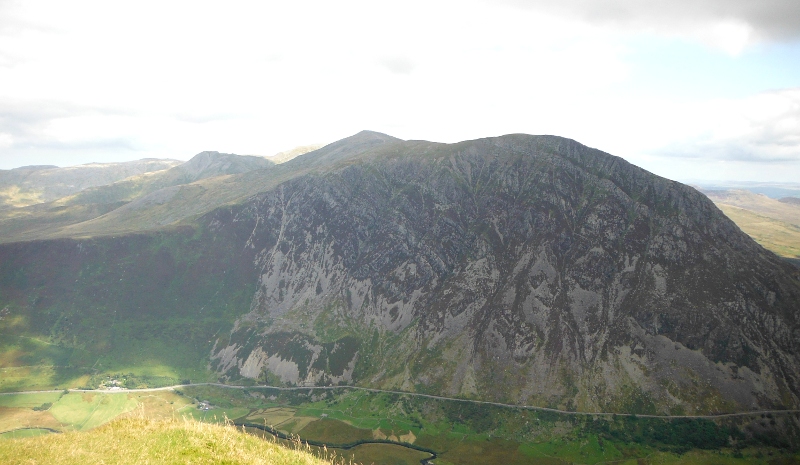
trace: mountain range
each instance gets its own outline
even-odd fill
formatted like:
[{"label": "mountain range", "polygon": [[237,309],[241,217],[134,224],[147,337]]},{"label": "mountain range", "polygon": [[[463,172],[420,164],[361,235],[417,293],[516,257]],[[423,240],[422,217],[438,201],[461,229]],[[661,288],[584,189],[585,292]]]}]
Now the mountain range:
[{"label": "mountain range", "polygon": [[278,385],[349,384],[574,410],[646,413],[712,413],[771,408],[797,408],[800,403],[800,275],[797,268],[765,249],[738,228],[707,196],[688,186],[656,176],[617,157],[564,138],[517,134],[450,144],[402,140],[368,131],[281,161],[206,152],[185,163],[82,189],[57,199],[0,211],[0,364],[18,374],[0,380],[0,390],[90,382],[99,373],[128,372],[155,380],[195,379]]}]

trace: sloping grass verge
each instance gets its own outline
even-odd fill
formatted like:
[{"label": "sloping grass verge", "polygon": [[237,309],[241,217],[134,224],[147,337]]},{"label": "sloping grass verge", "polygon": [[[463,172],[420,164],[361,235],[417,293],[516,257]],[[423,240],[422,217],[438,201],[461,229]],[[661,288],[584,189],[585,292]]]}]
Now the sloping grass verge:
[{"label": "sloping grass verge", "polygon": [[72,432],[22,439],[7,440],[0,443],[0,464],[71,464],[104,463],[127,464],[191,464],[306,465],[330,465],[334,463],[315,456],[298,443],[293,449],[249,435],[230,425],[217,425],[182,419],[154,420],[138,417],[129,417],[114,421],[89,432]]}]

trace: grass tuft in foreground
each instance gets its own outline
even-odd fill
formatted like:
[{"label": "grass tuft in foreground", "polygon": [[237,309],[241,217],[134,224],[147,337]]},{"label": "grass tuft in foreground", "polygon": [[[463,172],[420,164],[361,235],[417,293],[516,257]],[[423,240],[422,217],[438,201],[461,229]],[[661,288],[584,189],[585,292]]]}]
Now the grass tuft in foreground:
[{"label": "grass tuft in foreground", "polygon": [[0,464],[72,464],[103,463],[126,464],[210,464],[329,465],[336,463],[315,456],[298,443],[292,448],[258,438],[245,433],[233,426],[203,423],[184,419],[154,420],[138,417],[129,417],[114,421],[89,432],[72,432],[29,438],[0,441]]}]

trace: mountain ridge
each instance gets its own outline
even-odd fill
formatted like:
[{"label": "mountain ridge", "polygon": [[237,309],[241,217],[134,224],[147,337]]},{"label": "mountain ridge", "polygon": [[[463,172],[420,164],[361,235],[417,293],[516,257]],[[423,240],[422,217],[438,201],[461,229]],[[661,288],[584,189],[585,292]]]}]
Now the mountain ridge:
[{"label": "mountain ridge", "polygon": [[181,163],[177,160],[144,158],[140,160],[117,163],[92,163],[68,167],[60,167],[48,165],[28,166],[7,170],[0,170],[0,210],[49,202],[78,192],[87,188],[111,183],[134,175],[167,169]]},{"label": "mountain ridge", "polygon": [[[158,172],[144,173],[109,184],[94,186],[54,201],[0,214],[1,242],[37,239],[51,239],[61,237],[83,237],[100,234],[114,234],[141,231],[165,226],[197,213],[197,207],[205,214],[201,203],[189,208],[189,213],[184,215],[159,215],[157,211],[155,220],[140,217],[133,221],[120,220],[125,216],[143,209],[156,210],[179,194],[184,186],[195,194],[198,186],[203,190],[202,184],[191,186],[205,181],[216,184],[228,177],[274,167],[275,163],[263,157],[226,154],[212,151],[200,153],[188,161]],[[60,221],[51,221],[53,211],[58,211]],[[229,198],[222,192],[222,203],[239,197]],[[150,227],[142,228],[135,225],[137,221]],[[115,227],[121,222],[132,226]]]},{"label": "mountain ridge", "polygon": [[[140,210],[166,214],[181,201],[203,207],[157,230],[133,229],[127,234],[0,245],[0,301],[30,334],[48,334],[67,350],[112,353],[99,365],[116,363],[125,347],[106,331],[114,331],[133,347],[144,347],[125,328],[150,328],[137,335],[157,360],[180,356],[211,369],[207,376],[240,383],[327,384],[342,383],[572,410],[644,413],[718,413],[756,408],[797,408],[800,396],[799,324],[800,274],[754,242],[696,189],[656,176],[615,156],[557,136],[510,135],[449,144],[400,140],[379,133],[364,132],[272,167],[178,186],[173,197]],[[178,327],[194,335],[172,355],[162,351]],[[79,323],[100,310],[110,329]],[[219,204],[219,193],[234,190]]]}]

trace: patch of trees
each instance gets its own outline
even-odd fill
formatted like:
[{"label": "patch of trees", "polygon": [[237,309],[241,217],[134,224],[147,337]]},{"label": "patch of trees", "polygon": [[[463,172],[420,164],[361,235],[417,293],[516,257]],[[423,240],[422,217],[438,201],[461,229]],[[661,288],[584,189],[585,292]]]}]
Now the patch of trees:
[{"label": "patch of trees", "polygon": [[452,423],[459,423],[467,425],[473,430],[479,433],[491,430],[496,428],[498,415],[489,406],[477,404],[469,402],[447,402],[444,406],[446,417]]},{"label": "patch of trees", "polygon": [[51,401],[46,403],[42,404],[43,405],[33,407],[32,410],[37,411],[45,411],[49,410],[52,405]]}]

